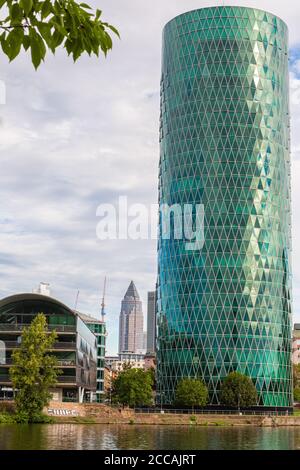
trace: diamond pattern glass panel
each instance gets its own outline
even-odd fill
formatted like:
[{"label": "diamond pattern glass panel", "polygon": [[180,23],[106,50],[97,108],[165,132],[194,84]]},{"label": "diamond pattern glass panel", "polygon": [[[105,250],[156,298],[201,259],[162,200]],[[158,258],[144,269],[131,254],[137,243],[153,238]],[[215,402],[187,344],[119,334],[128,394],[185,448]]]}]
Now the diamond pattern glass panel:
[{"label": "diamond pattern glass panel", "polygon": [[159,272],[158,279],[158,396],[163,403],[171,403],[178,380],[182,377],[202,377],[209,387],[211,404],[219,404],[220,383],[228,373],[235,370],[252,377],[258,392],[260,405],[273,407],[292,406],[291,350],[291,236],[288,65],[288,33],[286,25],[276,16],[256,9],[232,7],[215,7],[197,10],[178,16],[167,24],[164,30],[161,100],[159,196],[161,204],[203,204],[205,212],[205,244],[201,251],[185,251],[185,240],[164,240],[160,234],[158,249]]}]

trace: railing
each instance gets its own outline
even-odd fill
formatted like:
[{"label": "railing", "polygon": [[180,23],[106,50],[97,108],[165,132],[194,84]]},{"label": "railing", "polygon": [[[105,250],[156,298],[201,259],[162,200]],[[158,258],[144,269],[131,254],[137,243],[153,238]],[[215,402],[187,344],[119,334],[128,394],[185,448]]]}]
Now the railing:
[{"label": "railing", "polygon": [[10,376],[8,375],[0,375],[0,383],[10,383],[11,381]]},{"label": "railing", "polygon": [[[60,376],[57,378],[57,382],[60,383],[71,384],[69,383],[76,384],[76,376]],[[0,375],[0,384],[3,383],[11,383],[11,380],[9,375]]]},{"label": "railing", "polygon": [[57,380],[60,383],[65,383],[69,384],[72,383],[76,384],[76,376],[59,376]]},{"label": "railing", "polygon": [[[61,349],[72,350],[70,351],[76,350],[76,343],[74,342],[56,342],[52,348],[50,349],[52,350]],[[4,341],[5,348],[8,349],[14,349],[20,347],[21,343],[17,341]]]},{"label": "railing", "polygon": [[0,367],[7,366],[12,364],[12,359],[5,359],[5,362],[1,362],[0,360]]},{"label": "railing", "polygon": [[274,416],[287,415],[286,411],[251,410],[216,410],[194,409],[196,410],[188,409],[181,409],[147,408],[134,408],[135,413],[157,414],[161,413],[168,414],[189,414],[193,415],[197,414],[208,415],[244,415],[255,416],[253,415],[262,416],[267,416],[271,415]]},{"label": "railing", "polygon": [[[59,367],[75,367],[76,365],[76,361],[74,360],[58,360],[57,363]],[[5,363],[0,361],[0,367],[12,365],[13,361],[11,358],[7,358],[9,359],[5,359]]]},{"label": "railing", "polygon": [[76,365],[76,361],[72,360],[59,360],[57,361],[59,366],[62,367],[68,367],[72,366],[75,367]]},{"label": "railing", "polygon": [[[3,331],[10,332],[21,332],[24,328],[30,326],[27,324],[1,324],[0,322],[0,331],[3,332]],[[64,332],[69,333],[76,332],[76,326],[74,325],[48,325],[48,330],[53,331],[51,330],[55,330],[58,332]]]},{"label": "railing", "polygon": [[3,341],[6,349],[14,349],[18,347],[20,347],[20,342],[16,341]]},{"label": "railing", "polygon": [[74,342],[56,342],[52,348],[51,349],[51,350],[62,349],[72,350],[76,350],[76,343]]}]

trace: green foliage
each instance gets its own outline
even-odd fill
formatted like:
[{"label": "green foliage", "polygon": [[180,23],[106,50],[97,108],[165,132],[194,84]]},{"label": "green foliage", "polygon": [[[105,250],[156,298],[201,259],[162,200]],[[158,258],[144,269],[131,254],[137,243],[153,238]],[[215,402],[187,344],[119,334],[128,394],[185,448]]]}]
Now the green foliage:
[{"label": "green foliage", "polygon": [[14,416],[12,414],[6,413],[0,413],[0,424],[12,424],[16,422]]},{"label": "green foliage", "polygon": [[84,53],[99,55],[99,51],[105,54],[112,48],[111,32],[119,36],[118,32],[115,27],[101,20],[102,11],[98,9],[94,12],[90,6],[84,3],[79,3],[75,0],[0,0],[0,10],[6,17],[0,20],[0,28],[2,32],[0,39],[2,50],[12,62],[19,54],[22,48],[30,53],[32,62],[36,69],[44,59],[48,48],[53,54],[60,45],[66,49],[68,55],[72,55],[74,62]]},{"label": "green foliage", "polygon": [[57,368],[58,363],[56,357],[48,353],[57,338],[56,332],[47,333],[47,323],[46,318],[43,314],[39,314],[34,319],[28,328],[23,328],[21,346],[12,353],[13,364],[10,370],[10,376],[14,387],[17,391],[15,402],[16,402],[16,412],[18,422],[45,422],[45,417],[42,416],[42,410],[48,403],[51,397],[49,390],[57,381],[57,377],[60,372]]},{"label": "green foliage", "polygon": [[156,373],[154,367],[152,367],[148,369],[148,372],[151,376],[153,384],[153,389],[156,390]]},{"label": "green foliage", "polygon": [[300,387],[300,364],[295,365],[294,363],[293,368],[293,378],[294,388]]},{"label": "green foliage", "polygon": [[197,406],[201,407],[206,405],[208,400],[208,390],[204,383],[201,380],[197,379],[183,378],[185,379],[180,380],[177,386],[176,391],[175,400],[175,404],[181,406],[193,407]]},{"label": "green foliage", "polygon": [[300,403],[300,387],[295,387],[294,390],[294,401],[298,403]]},{"label": "green foliage", "polygon": [[152,390],[153,384],[153,379],[152,374],[141,369],[129,368],[119,373],[113,382],[112,389],[112,396],[114,403],[118,403],[132,407],[137,406],[150,406],[153,402]]},{"label": "green foliage", "polygon": [[221,387],[221,395],[220,393],[221,404],[231,407],[248,407],[257,405],[258,398],[256,389],[251,379],[243,374],[236,372],[232,372],[225,378]]}]

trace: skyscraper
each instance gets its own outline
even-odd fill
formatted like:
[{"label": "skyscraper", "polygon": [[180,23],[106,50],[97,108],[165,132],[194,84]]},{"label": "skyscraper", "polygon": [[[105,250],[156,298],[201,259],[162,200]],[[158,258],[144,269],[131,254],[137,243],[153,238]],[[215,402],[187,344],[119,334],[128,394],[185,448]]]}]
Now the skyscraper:
[{"label": "skyscraper", "polygon": [[142,303],[135,285],[132,280],[122,301],[119,322],[119,353],[129,352],[136,353],[143,351],[143,318]]},{"label": "skyscraper", "polygon": [[257,9],[233,7],[212,7],[189,12],[172,19],[164,28],[161,90],[160,157],[159,199],[161,204],[200,204],[204,206],[204,230],[205,240],[203,248],[189,251],[184,240],[163,239],[161,226],[158,248],[159,275],[158,280],[158,395],[163,403],[172,403],[177,381],[183,377],[201,377],[209,386],[211,404],[220,404],[220,387],[225,375],[236,370],[251,377],[258,391],[259,405],[274,407],[290,407],[292,403],[291,345],[291,223],[288,57],[288,29],[284,22],[272,14]]},{"label": "skyscraper", "polygon": [[147,303],[147,352],[149,352],[154,353],[156,348],[155,344],[156,338],[156,292],[154,291],[152,292],[148,292]]}]

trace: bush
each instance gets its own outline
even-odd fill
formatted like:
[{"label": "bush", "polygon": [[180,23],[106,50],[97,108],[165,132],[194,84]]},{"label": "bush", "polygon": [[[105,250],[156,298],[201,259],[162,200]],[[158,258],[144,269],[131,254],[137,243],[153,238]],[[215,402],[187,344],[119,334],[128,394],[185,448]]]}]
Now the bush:
[{"label": "bush", "polygon": [[12,414],[6,413],[0,413],[0,424],[12,424],[16,422],[14,416]]},{"label": "bush", "polygon": [[36,424],[50,424],[54,422],[53,418],[46,415],[42,413],[35,413],[34,415],[30,415],[23,411],[19,411],[15,416],[15,421],[19,424],[35,423]]}]

